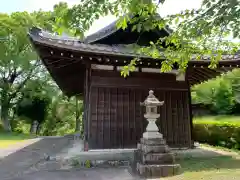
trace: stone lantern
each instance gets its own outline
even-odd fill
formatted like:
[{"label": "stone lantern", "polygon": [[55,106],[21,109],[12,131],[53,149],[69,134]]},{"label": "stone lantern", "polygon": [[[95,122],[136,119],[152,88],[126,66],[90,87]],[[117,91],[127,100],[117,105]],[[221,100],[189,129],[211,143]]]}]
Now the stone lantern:
[{"label": "stone lantern", "polygon": [[140,103],[141,105],[146,107],[146,112],[144,115],[145,118],[147,119],[148,123],[146,130],[147,131],[143,133],[143,138],[146,139],[150,139],[163,138],[162,134],[158,132],[160,131],[159,130],[156,124],[156,120],[160,117],[160,115],[157,111],[159,106],[162,106],[164,103],[164,101],[159,101],[154,95],[154,93],[151,89],[148,96],[143,103]]},{"label": "stone lantern", "polygon": [[146,130],[143,134],[143,136],[137,146],[137,150],[134,153],[134,160],[132,164],[132,170],[137,173],[141,176],[145,178],[157,178],[175,175],[179,174],[181,169],[180,165],[175,163],[175,159],[174,155],[170,150],[164,139],[162,134],[160,133],[158,128],[155,122],[161,116],[157,111],[159,106],[161,106],[165,103],[163,101],[159,101],[154,95],[154,93],[151,89],[148,96],[144,102],[139,104],[146,106],[146,112],[143,116],[147,119],[148,123]]}]

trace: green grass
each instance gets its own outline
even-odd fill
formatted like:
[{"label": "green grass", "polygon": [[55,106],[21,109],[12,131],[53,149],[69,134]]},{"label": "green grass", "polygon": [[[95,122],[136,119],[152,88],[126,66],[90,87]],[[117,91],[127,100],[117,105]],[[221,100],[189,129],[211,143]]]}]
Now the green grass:
[{"label": "green grass", "polygon": [[224,124],[222,123],[231,124],[236,126],[240,126],[240,116],[203,116],[201,117],[195,117],[193,120],[194,123],[203,124],[217,124],[215,123]]},{"label": "green grass", "polygon": [[219,146],[213,146],[206,144],[201,144],[200,147],[205,147],[214,148],[214,149],[228,152],[236,153],[240,155],[240,151],[236,149],[230,149],[225,147]]},{"label": "green grass", "polygon": [[16,133],[12,133],[0,132],[0,148],[6,148],[17,143],[21,143],[25,141],[23,140],[29,139],[34,137],[30,135]]},{"label": "green grass", "polygon": [[[196,159],[191,158],[179,161],[178,163],[180,163],[184,172],[184,173],[178,176],[170,177],[164,179],[167,180],[240,180],[240,151],[217,146],[217,147],[210,146],[205,144],[201,146],[213,148],[217,150],[229,152],[231,154],[235,153],[235,155],[229,156],[223,156],[211,158],[194,158]],[[221,125],[225,124],[237,127],[240,127],[240,116],[205,116],[201,117],[195,117],[192,123],[201,124],[210,124],[217,125],[217,124]]]},{"label": "green grass", "polygon": [[177,163],[181,164],[182,169],[184,173],[180,175],[166,178],[163,179],[168,180],[219,180],[236,180],[240,179],[240,158],[238,158],[227,156],[219,156],[221,157],[207,158],[194,158],[196,159],[191,158],[182,160]]}]

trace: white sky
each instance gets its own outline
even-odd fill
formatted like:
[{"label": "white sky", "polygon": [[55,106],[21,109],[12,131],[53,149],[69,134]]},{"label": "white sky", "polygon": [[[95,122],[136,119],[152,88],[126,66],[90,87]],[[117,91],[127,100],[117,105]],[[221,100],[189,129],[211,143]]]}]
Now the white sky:
[{"label": "white sky", "polygon": [[[16,11],[25,11],[32,12],[32,11],[41,9],[44,10],[52,10],[53,6],[58,3],[61,2],[60,0],[0,0],[0,12],[6,13],[10,13]],[[163,7],[160,8],[159,12],[161,16],[165,16],[165,15],[177,13],[181,11],[186,9],[199,8],[201,4],[202,0],[166,0]],[[102,17],[98,20],[96,20],[92,26],[86,34],[87,35],[91,34],[106,26],[112,22],[116,19],[114,16],[105,16],[107,17]],[[80,0],[61,0],[65,2],[66,2],[71,6],[80,2]]]}]

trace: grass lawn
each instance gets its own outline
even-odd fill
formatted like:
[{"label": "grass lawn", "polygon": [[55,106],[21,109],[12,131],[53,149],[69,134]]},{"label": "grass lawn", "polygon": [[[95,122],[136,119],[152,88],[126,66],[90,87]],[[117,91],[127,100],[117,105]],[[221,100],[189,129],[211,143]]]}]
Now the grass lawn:
[{"label": "grass lawn", "polygon": [[[196,159],[191,158],[179,161],[181,165],[184,172],[184,173],[178,176],[170,177],[164,179],[169,180],[240,180],[240,151],[236,150],[231,150],[226,148],[220,147],[214,147],[214,149],[226,152],[235,153],[235,155],[231,156],[230,155],[222,156],[211,158],[194,158]],[[206,124],[209,124],[218,122],[222,124],[223,122],[226,123],[237,124],[235,125],[240,126],[240,116],[205,116],[201,117],[196,117],[194,118],[194,122]],[[212,146],[207,145],[203,145],[203,146],[212,148]]]},{"label": "grass lawn", "polygon": [[6,148],[17,143],[25,142],[23,141],[32,137],[29,135],[20,134],[16,133],[10,133],[0,132],[0,148]]},{"label": "grass lawn", "polygon": [[165,178],[163,179],[168,180],[240,180],[240,159],[236,159],[231,157],[224,156],[222,157],[218,157],[210,158],[206,159],[202,158],[191,159],[183,160],[179,162],[181,165],[184,172],[183,174],[176,176]]},{"label": "grass lawn", "polygon": [[[190,158],[182,160],[178,160],[181,165],[182,169],[184,173],[180,175],[172,177],[164,178],[166,180],[240,180],[240,152],[236,153],[235,151],[229,151],[233,153],[232,154],[209,158]],[[224,151],[225,148],[216,148],[216,150],[219,150]],[[210,146],[208,146],[212,148],[214,147]]]}]

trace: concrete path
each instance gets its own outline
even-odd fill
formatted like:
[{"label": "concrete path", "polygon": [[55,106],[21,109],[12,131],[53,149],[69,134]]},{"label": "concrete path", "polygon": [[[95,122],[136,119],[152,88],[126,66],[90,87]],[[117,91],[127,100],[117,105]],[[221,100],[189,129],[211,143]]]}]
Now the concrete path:
[{"label": "concrete path", "polygon": [[34,143],[21,149],[16,151],[16,152],[9,155],[2,159],[1,158],[0,165],[0,179],[3,180],[19,176],[26,171],[31,167],[41,161],[48,156],[50,156],[54,155],[59,152],[64,148],[69,145],[69,139],[64,137],[52,137],[48,138],[42,138]]},{"label": "concrete path", "polygon": [[58,171],[45,171],[28,174],[22,177],[17,178],[13,178],[10,180],[137,180],[141,179],[139,177],[135,177],[130,174],[126,168],[107,168],[103,169],[97,168],[99,169],[88,169],[74,170],[70,170],[62,171],[64,170]]}]

